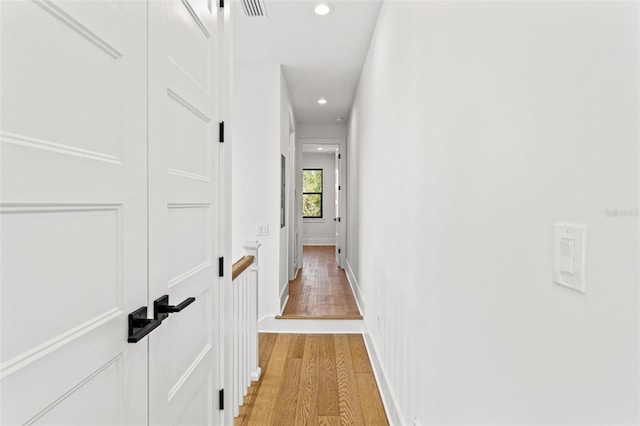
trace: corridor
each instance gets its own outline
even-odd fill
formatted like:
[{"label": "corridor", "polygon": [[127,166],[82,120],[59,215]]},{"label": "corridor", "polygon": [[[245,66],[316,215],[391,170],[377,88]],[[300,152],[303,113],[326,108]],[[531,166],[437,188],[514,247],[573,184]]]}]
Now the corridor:
[{"label": "corridor", "polygon": [[640,0],[603,1],[257,0],[0,0],[0,424],[151,426],[311,425],[640,425]]},{"label": "corridor", "polygon": [[303,267],[298,273],[297,278],[289,282],[289,300],[280,318],[287,319],[362,319],[356,301],[344,270],[337,267],[334,256],[335,246],[304,246],[303,253]]},{"label": "corridor", "polygon": [[362,336],[358,335],[332,335],[264,334],[260,334],[260,364],[263,369],[263,377],[252,385],[235,421],[235,426],[254,425],[335,425],[346,424],[376,426],[388,424]]}]

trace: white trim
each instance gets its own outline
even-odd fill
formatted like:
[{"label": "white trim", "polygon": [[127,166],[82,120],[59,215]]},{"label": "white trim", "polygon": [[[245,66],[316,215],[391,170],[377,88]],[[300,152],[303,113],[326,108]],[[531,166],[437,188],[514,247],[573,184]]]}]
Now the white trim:
[{"label": "white trim", "polygon": [[345,269],[347,278],[352,290],[356,300],[356,303],[360,312],[364,317],[365,313],[365,308],[366,304],[360,287],[354,273],[348,260],[345,261],[346,267]]},{"label": "white trim", "polygon": [[205,347],[183,374],[174,385],[168,394],[167,402],[171,402],[174,397],[197,368],[201,365],[202,361],[211,349],[212,347],[209,343]]},{"label": "white trim", "polygon": [[280,303],[280,312],[282,313],[288,301],[289,297],[289,283],[288,280],[283,289],[280,293],[280,299],[279,297]]},{"label": "white trim", "polygon": [[0,133],[0,142],[5,143],[10,143],[15,145],[38,149],[95,160],[119,165],[123,164],[121,160],[115,156],[103,153],[83,149],[59,143],[52,141],[34,138],[4,131]]},{"label": "white trim", "polygon": [[312,218],[306,217],[308,218],[303,217],[303,223],[325,223],[326,220],[323,218]]},{"label": "white trim", "polygon": [[256,241],[251,240],[253,241],[246,241],[244,245],[243,243],[243,249],[248,250],[256,250],[260,248],[262,244],[259,240],[254,240]]},{"label": "white trim", "polygon": [[335,246],[335,238],[304,238],[303,241],[303,245],[306,246]]},{"label": "white trim", "polygon": [[[233,424],[234,412],[232,405],[234,391],[233,386],[233,341],[231,329],[233,318],[233,303],[231,277],[230,273],[219,279],[219,302],[218,341],[220,345],[218,349],[219,370],[217,388],[227,388],[223,400],[226,410],[215,410],[213,416],[213,423],[222,424]],[[231,94],[233,78],[233,26],[232,7],[217,9],[219,71],[218,75],[219,99],[218,112],[216,120],[225,122],[227,129],[233,129],[232,100]],[[231,146],[234,136],[232,131],[226,131],[226,143],[219,144],[219,150],[219,183],[220,187],[219,246],[221,255],[225,258],[225,270],[230,271],[232,260],[232,206],[231,167],[232,159]]]},{"label": "white trim", "polygon": [[58,349],[91,332],[101,326],[123,315],[123,311],[116,307],[114,307],[86,321],[28,350],[0,364],[0,379],[4,379],[11,374],[44,357],[50,354]]},{"label": "white trim", "polygon": [[255,371],[250,374],[251,381],[259,381],[262,371],[260,367],[258,367]]},{"label": "white trim", "polygon": [[265,316],[259,320],[258,328],[260,333],[285,333],[308,334],[363,334],[364,320],[315,319],[277,319],[273,316]]},{"label": "white trim", "polygon": [[73,30],[111,57],[116,60],[121,58],[124,55],[99,36],[77,20],[72,16],[50,0],[34,0],[35,5],[36,4]]},{"label": "white trim", "polygon": [[384,408],[390,425],[396,425],[400,426],[408,424],[402,414],[394,392],[390,384],[387,379],[386,371],[379,357],[376,349],[376,345],[370,333],[367,325],[365,322],[363,337],[371,363],[378,388],[380,392]]}]

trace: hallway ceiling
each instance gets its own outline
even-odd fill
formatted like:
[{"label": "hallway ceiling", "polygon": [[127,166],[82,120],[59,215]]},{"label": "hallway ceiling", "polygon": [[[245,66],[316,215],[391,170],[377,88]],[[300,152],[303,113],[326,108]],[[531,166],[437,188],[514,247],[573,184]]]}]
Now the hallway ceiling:
[{"label": "hallway ceiling", "polygon": [[303,146],[303,153],[318,154],[325,154],[334,155],[339,146],[336,144],[316,144],[305,143]]},{"label": "hallway ceiling", "polygon": [[[244,15],[239,1],[233,1],[236,18],[234,22],[234,39],[235,59],[237,63],[281,63],[287,81],[297,122],[301,124],[337,124],[336,117],[343,117],[346,123],[381,4],[381,0],[342,0],[324,1],[334,10],[329,15],[319,16],[314,13],[313,8],[323,1],[299,0],[276,1],[264,0],[268,17],[248,17]],[[327,98],[327,104],[321,106],[316,102],[320,98]]]}]

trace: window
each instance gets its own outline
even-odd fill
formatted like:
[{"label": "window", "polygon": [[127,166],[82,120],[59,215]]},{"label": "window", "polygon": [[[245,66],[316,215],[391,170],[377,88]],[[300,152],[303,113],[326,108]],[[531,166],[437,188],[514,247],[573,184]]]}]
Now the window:
[{"label": "window", "polygon": [[323,169],[303,169],[303,193],[302,197],[303,207],[303,218],[323,218],[322,203],[323,179]]}]

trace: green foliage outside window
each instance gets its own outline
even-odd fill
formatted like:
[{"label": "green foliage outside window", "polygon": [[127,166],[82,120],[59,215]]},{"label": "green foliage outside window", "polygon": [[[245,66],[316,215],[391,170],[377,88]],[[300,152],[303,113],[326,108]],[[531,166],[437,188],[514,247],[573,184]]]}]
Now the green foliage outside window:
[{"label": "green foliage outside window", "polygon": [[303,218],[322,218],[322,211],[323,169],[303,169],[303,194],[302,198],[303,204]]}]

